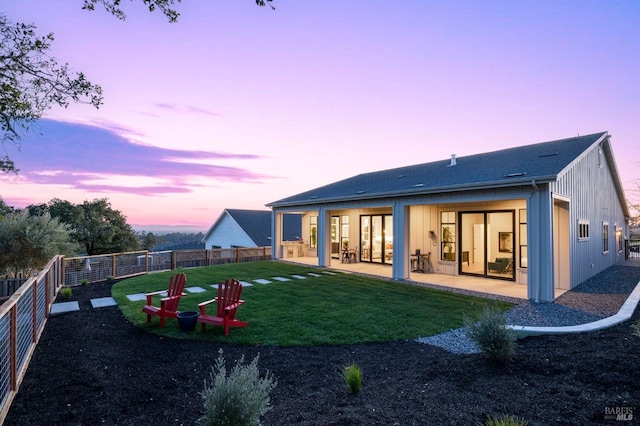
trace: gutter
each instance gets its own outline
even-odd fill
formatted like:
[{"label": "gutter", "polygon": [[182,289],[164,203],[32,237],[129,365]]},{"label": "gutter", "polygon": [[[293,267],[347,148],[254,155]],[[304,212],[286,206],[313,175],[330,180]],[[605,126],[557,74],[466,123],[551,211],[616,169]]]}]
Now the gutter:
[{"label": "gutter", "polygon": [[[541,287],[540,279],[536,288],[535,301],[537,303],[539,303]],[[531,194],[530,199],[533,197],[533,194],[539,192],[539,189],[536,183],[536,182],[535,178],[531,181],[531,185],[535,191]],[[538,242],[538,249],[537,247],[538,260],[540,260],[541,256],[541,246]],[[529,229],[529,227],[526,228]]]}]

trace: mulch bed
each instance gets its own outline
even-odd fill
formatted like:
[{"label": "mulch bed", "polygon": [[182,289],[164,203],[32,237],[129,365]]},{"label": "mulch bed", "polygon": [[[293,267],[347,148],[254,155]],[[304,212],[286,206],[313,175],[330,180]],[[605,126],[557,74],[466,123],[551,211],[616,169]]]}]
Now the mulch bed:
[{"label": "mulch bed", "polygon": [[[142,425],[193,425],[203,413],[201,391],[221,347],[229,367],[243,354],[247,363],[259,354],[259,369],[273,372],[279,383],[271,395],[272,410],[262,417],[263,425],[370,425],[481,424],[488,416],[513,415],[523,418],[531,425],[565,424],[580,425],[620,424],[605,417],[610,411],[631,407],[635,423],[640,419],[640,338],[632,335],[629,322],[598,332],[561,336],[532,337],[519,341],[516,360],[507,366],[493,364],[479,355],[457,355],[438,348],[410,341],[398,341],[381,344],[276,348],[269,347],[220,345],[207,342],[164,338],[149,334],[131,325],[116,307],[92,309],[89,300],[110,295],[110,284],[100,283],[74,289],[72,300],[79,300],[81,311],[50,317],[24,380],[5,421],[5,425]],[[363,368],[363,391],[354,395],[349,394],[340,374],[341,367],[354,361]],[[636,311],[633,321],[640,319]]]}]

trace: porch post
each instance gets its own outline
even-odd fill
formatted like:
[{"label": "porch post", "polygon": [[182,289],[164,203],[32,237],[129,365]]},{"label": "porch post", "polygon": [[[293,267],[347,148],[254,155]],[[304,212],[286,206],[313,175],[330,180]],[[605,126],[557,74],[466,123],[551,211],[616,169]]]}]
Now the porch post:
[{"label": "porch post", "polygon": [[407,243],[409,240],[409,207],[398,202],[394,202],[392,211],[393,219],[393,255],[392,278],[398,280],[403,280],[409,278],[408,256],[409,248]]},{"label": "porch post", "polygon": [[527,273],[528,293],[528,298],[535,301],[554,301],[554,261],[553,238],[553,204],[548,184],[536,185],[534,181],[532,185],[534,190],[527,202],[527,213],[528,269]]},{"label": "porch post", "polygon": [[283,214],[278,212],[274,209],[272,210],[271,229],[271,246],[272,252],[271,259],[278,259],[284,257],[281,251],[282,243],[282,224]]},{"label": "porch post", "polygon": [[330,211],[325,207],[320,207],[318,211],[318,236],[317,247],[318,265],[322,267],[330,267],[331,261],[331,254],[329,249],[331,246],[330,223]]}]

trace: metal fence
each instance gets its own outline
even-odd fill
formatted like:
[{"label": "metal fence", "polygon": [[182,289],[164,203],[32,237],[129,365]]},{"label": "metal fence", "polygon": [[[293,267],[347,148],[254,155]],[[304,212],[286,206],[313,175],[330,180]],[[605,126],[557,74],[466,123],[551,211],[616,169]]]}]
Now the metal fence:
[{"label": "metal fence", "polygon": [[37,276],[26,279],[18,279],[4,280],[8,299],[0,305],[0,426],[4,421],[12,401],[26,372],[28,364],[41,334],[58,291],[64,286],[72,286],[112,279],[119,279],[151,272],[184,268],[271,259],[271,247],[259,247],[257,248],[245,248],[151,252],[143,251],[103,255],[66,258],[59,256],[54,257]]},{"label": "metal fence", "polygon": [[634,240],[633,241],[629,241],[628,246],[628,255],[629,259],[633,259],[640,260],[640,241]]},{"label": "metal fence", "polygon": [[52,304],[59,290],[63,285],[63,278],[64,260],[62,256],[55,256],[38,275],[27,279],[0,307],[0,424],[3,423],[12,401],[26,372],[28,364],[43,330]]},{"label": "metal fence", "polygon": [[70,258],[65,259],[64,273],[65,277],[64,286],[72,286],[106,280],[110,278],[117,279],[154,272],[174,269],[217,265],[271,259],[271,247],[257,247],[253,248],[203,249],[152,252],[142,251]]}]

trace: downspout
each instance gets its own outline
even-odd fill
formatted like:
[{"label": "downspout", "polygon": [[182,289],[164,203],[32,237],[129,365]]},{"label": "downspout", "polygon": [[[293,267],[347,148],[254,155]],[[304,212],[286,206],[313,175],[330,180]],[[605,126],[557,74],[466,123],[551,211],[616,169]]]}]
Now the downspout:
[{"label": "downspout", "polygon": [[[539,303],[539,300],[541,288],[541,283],[539,278],[538,283],[536,288],[535,301],[537,303]],[[538,262],[540,261],[541,257],[541,245],[539,241],[538,242],[537,252],[538,256]],[[535,181],[535,179],[533,179],[531,183],[532,187],[534,188],[534,192],[539,192],[539,189]],[[531,199],[533,196],[533,192],[530,197]]]}]

